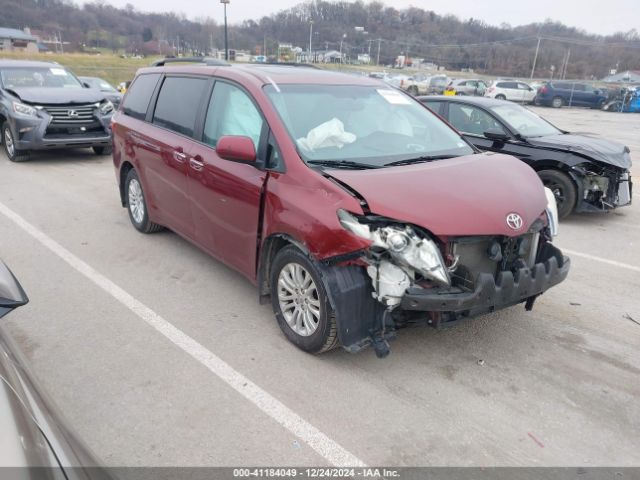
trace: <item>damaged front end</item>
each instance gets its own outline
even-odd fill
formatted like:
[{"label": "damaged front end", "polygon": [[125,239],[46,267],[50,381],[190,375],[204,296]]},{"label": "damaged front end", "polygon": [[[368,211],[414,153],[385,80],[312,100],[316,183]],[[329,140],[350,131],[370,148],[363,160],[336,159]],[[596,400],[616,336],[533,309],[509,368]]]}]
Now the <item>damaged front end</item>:
[{"label": "damaged front end", "polygon": [[611,210],[619,207],[631,205],[632,199],[632,182],[629,170],[592,162],[574,166],[572,173],[579,190],[579,195],[576,212],[599,212]]},{"label": "damaged front end", "polygon": [[[360,325],[353,316],[340,316],[342,334],[342,344],[347,350],[356,351],[369,344],[373,345],[379,357],[388,354],[388,339],[392,337],[396,328],[422,323],[437,327],[447,326],[459,321],[525,302],[527,310],[531,309],[537,296],[565,279],[570,267],[570,261],[550,242],[557,229],[557,217],[554,200],[548,210],[519,236],[511,237],[498,235],[434,238],[423,228],[374,215],[356,215],[343,210],[337,212],[342,227],[372,243],[356,260],[361,266],[349,268],[365,271],[369,281],[365,288],[369,296],[368,308],[371,319],[360,318]],[[347,294],[346,301],[352,303],[362,300],[362,286],[366,275],[360,274],[359,299]],[[336,287],[344,294],[345,283]],[[375,305],[370,304],[373,297]]]}]

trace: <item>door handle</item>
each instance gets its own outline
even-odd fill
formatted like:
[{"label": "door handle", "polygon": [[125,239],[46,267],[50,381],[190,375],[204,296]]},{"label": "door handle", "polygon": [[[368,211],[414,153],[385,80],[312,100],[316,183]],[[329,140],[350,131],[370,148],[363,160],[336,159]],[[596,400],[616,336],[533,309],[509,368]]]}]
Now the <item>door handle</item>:
[{"label": "door handle", "polygon": [[187,155],[183,153],[178,151],[174,151],[173,154],[174,159],[179,163],[183,163],[186,161],[187,157]]},{"label": "door handle", "polygon": [[189,163],[192,169],[199,172],[203,170],[204,166],[204,162],[198,160],[194,158],[189,159]]}]

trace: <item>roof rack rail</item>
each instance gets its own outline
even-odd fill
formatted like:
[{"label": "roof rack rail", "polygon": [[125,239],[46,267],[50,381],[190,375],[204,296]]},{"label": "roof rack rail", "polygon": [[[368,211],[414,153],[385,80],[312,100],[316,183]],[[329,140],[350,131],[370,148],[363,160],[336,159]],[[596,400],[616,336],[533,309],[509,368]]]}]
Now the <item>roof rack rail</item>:
[{"label": "roof rack rail", "polygon": [[173,63],[202,63],[208,66],[231,66],[231,64],[225,61],[210,57],[201,56],[199,57],[169,57],[153,62],[151,66],[156,67],[165,66],[166,64]]},{"label": "roof rack rail", "polygon": [[306,63],[286,62],[250,62],[251,65],[268,66],[286,66],[302,68],[306,68],[321,69],[315,65]]}]

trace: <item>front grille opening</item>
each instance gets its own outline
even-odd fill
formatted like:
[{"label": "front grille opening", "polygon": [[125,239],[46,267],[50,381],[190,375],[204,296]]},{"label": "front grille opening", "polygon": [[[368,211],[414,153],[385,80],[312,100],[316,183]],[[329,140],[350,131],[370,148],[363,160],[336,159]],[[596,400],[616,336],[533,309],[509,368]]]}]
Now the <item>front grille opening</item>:
[{"label": "front grille opening", "polygon": [[94,114],[96,106],[92,105],[64,105],[62,106],[43,106],[44,110],[51,116],[51,120],[50,124],[76,124],[80,125],[85,124],[89,124],[95,122],[96,118]]}]

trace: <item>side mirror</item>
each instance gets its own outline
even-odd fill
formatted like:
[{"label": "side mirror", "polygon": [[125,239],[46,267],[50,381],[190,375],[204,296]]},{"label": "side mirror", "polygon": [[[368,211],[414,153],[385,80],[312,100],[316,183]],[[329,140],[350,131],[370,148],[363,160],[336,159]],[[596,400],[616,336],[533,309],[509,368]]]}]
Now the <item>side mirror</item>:
[{"label": "side mirror", "polygon": [[503,131],[498,129],[492,128],[484,132],[484,136],[489,139],[492,140],[497,141],[501,141],[503,142],[508,140],[509,136]]},{"label": "side mirror", "polygon": [[245,136],[233,136],[230,135],[219,138],[216,147],[216,151],[219,157],[227,160],[245,163],[255,163],[257,158],[255,147],[252,138]]},{"label": "side mirror", "polygon": [[83,87],[86,88],[92,88],[90,84],[86,82],[83,82]]},{"label": "side mirror", "polygon": [[14,309],[26,304],[29,300],[26,294],[15,277],[5,264],[0,260],[0,319]]}]

